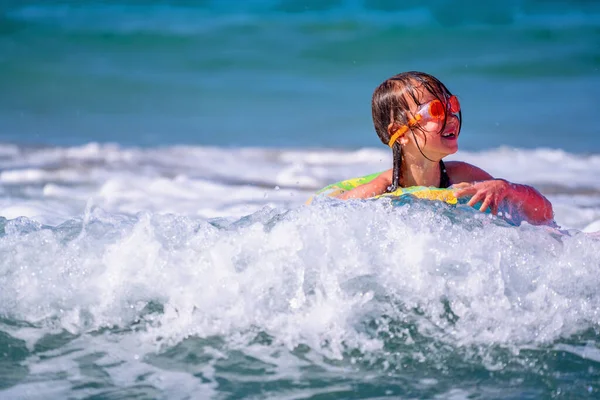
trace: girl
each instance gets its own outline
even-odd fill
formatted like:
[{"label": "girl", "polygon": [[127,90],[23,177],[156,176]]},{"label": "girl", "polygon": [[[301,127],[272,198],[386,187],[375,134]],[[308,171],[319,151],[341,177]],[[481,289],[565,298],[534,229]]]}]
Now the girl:
[{"label": "girl", "polygon": [[505,200],[518,208],[527,221],[533,224],[551,223],[553,219],[552,205],[544,196],[531,187],[493,178],[490,174],[479,168],[465,162],[455,161],[444,163],[442,159],[458,150],[458,138],[461,128],[462,116],[458,100],[437,78],[422,72],[411,71],[399,74],[388,79],[375,89],[372,99],[372,116],[375,129],[381,141],[393,150],[393,168],[382,173],[373,180],[336,197],[340,199],[367,198],[394,191],[399,187],[421,186],[446,188],[452,186],[456,197],[472,196],[468,204],[472,206],[481,202],[480,211],[484,212],[489,208],[496,215],[501,204]]}]

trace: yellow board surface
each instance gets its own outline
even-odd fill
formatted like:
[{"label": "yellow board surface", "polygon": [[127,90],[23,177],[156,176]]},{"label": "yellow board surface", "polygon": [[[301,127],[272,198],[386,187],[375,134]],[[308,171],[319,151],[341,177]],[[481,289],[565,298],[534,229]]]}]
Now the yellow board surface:
[{"label": "yellow board surface", "polygon": [[[454,195],[452,190],[432,187],[415,186],[406,188],[400,188],[393,192],[382,194],[374,198],[387,197],[398,197],[407,195],[411,195],[421,199],[441,201],[451,204],[457,204],[457,199]],[[377,177],[381,173],[376,173],[365,176],[341,181],[327,186],[319,191],[307,201],[307,205],[311,203],[315,196],[319,196],[336,197],[346,192],[371,181]]]}]

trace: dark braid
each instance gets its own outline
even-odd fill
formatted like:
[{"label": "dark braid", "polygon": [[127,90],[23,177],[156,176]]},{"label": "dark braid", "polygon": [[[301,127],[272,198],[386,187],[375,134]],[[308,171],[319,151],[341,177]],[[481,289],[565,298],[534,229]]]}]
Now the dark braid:
[{"label": "dark braid", "polygon": [[400,183],[402,171],[401,172],[402,160],[402,151],[401,146],[398,142],[392,147],[393,155],[393,172],[392,183],[387,189],[388,192],[393,192],[401,187]]}]

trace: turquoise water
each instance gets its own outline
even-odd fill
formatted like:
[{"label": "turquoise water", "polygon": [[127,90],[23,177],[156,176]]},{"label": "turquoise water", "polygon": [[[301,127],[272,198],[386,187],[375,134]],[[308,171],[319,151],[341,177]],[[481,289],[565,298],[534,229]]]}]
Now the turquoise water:
[{"label": "turquoise water", "polygon": [[[0,1],[0,398],[5,399],[319,399],[390,398],[413,399],[591,399],[600,397],[600,182],[596,176],[600,166],[600,3],[593,1],[552,1],[514,0],[484,4],[472,0],[395,1],[377,0],[51,1]],[[468,209],[423,201],[319,201],[309,207],[302,204],[316,191],[330,183],[387,169],[392,157],[373,132],[370,119],[370,93],[384,79],[403,70],[423,70],[440,77],[461,100],[464,120],[459,153],[452,157],[476,164],[495,176],[535,186],[552,201],[558,227],[512,226],[500,219]]]},{"label": "turquoise water", "polygon": [[464,112],[463,148],[474,150],[507,145],[526,148],[547,147],[576,151],[597,151],[600,147],[596,97],[600,89],[600,5],[589,1],[515,1],[484,5],[475,1],[452,1],[410,2],[355,0],[323,1],[252,0],[248,1],[106,1],[2,2],[0,22],[0,76],[2,137],[10,141],[67,145],[101,141],[150,146],[181,143],[224,146],[333,147],[351,148],[379,145],[370,123],[370,95],[383,79],[405,70],[423,70],[438,76],[460,97]]}]

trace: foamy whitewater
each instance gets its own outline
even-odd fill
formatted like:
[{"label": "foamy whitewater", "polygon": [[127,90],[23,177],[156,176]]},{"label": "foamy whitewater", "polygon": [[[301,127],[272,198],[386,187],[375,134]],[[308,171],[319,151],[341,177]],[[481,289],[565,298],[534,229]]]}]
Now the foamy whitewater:
[{"label": "foamy whitewater", "polygon": [[[600,219],[600,184],[594,175],[600,165],[600,156],[584,157],[556,150],[516,150],[508,148],[456,155],[495,173],[502,167],[506,177],[544,189],[555,206],[558,229],[521,224],[517,227],[469,208],[419,200],[398,204],[391,200],[342,202],[323,198],[308,206],[302,204],[315,190],[338,178],[384,169],[391,162],[386,150],[364,148],[358,151],[247,149],[227,149],[183,146],[146,149],[111,145],[90,144],[78,147],[31,147],[11,145],[0,146],[0,216],[0,340],[3,399],[90,398],[317,398],[325,394],[342,398],[390,396],[400,398],[499,398],[596,397],[598,390],[600,283],[600,236],[580,230]],[[551,167],[568,185],[557,187],[545,172]]]}]

